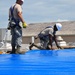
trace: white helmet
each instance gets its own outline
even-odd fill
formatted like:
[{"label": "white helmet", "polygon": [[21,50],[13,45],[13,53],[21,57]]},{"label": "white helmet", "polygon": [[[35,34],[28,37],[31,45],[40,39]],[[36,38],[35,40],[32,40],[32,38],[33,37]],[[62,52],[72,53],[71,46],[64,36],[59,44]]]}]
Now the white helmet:
[{"label": "white helmet", "polygon": [[20,0],[23,2],[24,2],[24,0]]},{"label": "white helmet", "polygon": [[60,23],[57,23],[55,24],[59,32],[60,29],[61,31],[62,25]]}]

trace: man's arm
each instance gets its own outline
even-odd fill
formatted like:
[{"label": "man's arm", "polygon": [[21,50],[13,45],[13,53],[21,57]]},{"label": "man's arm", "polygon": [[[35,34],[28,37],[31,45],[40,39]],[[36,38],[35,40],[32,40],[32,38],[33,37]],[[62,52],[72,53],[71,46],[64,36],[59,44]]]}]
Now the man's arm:
[{"label": "man's arm", "polygon": [[26,22],[24,20],[21,12],[18,12],[18,16],[20,19],[22,23],[23,27],[24,28],[28,27],[27,26]]},{"label": "man's arm", "polygon": [[49,43],[48,47],[52,50],[54,50],[53,45],[52,46],[53,39],[52,35],[49,34]]},{"label": "man's arm", "polygon": [[20,19],[23,24],[24,22],[24,20],[21,12],[18,12],[18,16]]},{"label": "man's arm", "polygon": [[58,49],[61,48],[59,49],[63,49],[58,45],[56,35],[54,35],[54,40]]}]

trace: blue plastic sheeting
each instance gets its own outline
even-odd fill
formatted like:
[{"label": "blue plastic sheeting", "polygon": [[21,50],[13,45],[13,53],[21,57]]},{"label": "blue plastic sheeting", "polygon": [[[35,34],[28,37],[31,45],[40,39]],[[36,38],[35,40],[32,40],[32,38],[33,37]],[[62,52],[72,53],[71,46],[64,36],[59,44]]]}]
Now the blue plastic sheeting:
[{"label": "blue plastic sheeting", "polygon": [[29,51],[26,53],[22,55],[18,54],[4,54],[0,55],[0,75],[75,75],[75,49],[65,49],[63,50],[35,50]]}]

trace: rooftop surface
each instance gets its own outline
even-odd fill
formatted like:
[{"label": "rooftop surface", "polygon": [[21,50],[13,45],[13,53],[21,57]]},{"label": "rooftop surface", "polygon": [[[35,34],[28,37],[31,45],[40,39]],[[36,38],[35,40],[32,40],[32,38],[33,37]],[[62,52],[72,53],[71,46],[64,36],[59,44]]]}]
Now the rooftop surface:
[{"label": "rooftop surface", "polygon": [[35,50],[29,51],[24,54],[4,54],[0,55],[0,75],[75,75],[75,49],[64,49],[62,50]]}]

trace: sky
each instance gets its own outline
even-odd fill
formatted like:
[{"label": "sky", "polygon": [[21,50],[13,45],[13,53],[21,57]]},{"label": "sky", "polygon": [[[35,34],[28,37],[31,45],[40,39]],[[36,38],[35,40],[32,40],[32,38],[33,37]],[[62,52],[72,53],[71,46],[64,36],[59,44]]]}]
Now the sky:
[{"label": "sky", "polygon": [[[25,0],[23,6],[22,4],[23,12],[23,17],[27,24],[33,23],[37,23],[52,22],[67,21],[75,21],[75,0]],[[8,13],[10,6],[14,4],[16,1],[17,0],[0,0],[0,28],[6,28],[8,24]]]}]

